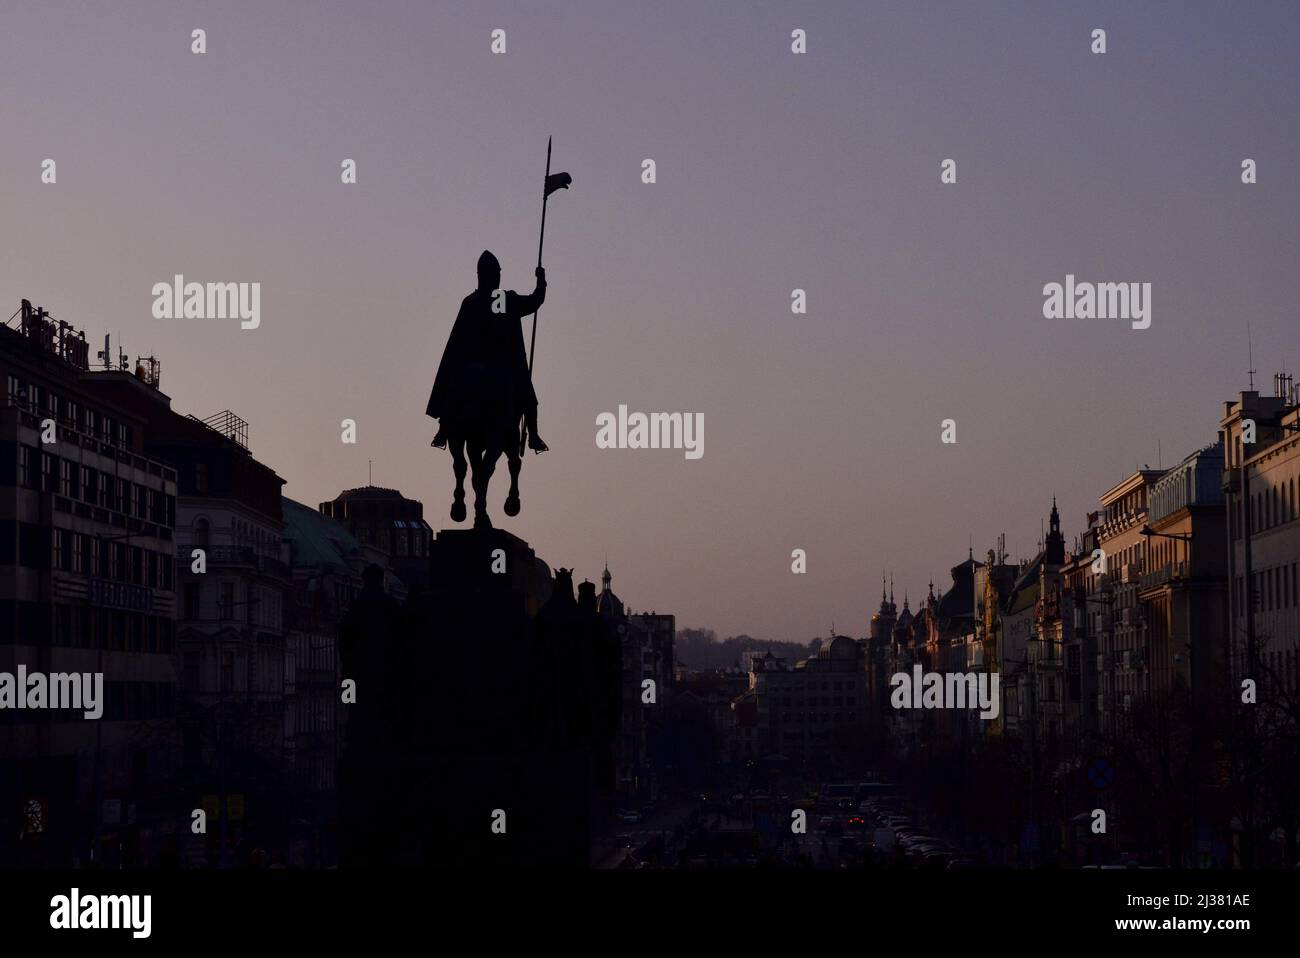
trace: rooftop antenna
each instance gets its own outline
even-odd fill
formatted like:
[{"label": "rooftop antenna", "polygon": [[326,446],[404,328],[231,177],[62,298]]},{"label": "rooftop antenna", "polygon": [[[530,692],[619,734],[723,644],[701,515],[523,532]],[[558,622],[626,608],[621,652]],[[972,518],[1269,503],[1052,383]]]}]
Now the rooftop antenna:
[{"label": "rooftop antenna", "polygon": [[368,466],[369,470],[368,475],[368,485],[373,486],[373,459],[368,459]]},{"label": "rooftop antenna", "polygon": [[1253,367],[1253,347],[1251,337],[1250,323],[1247,320],[1248,356],[1248,360],[1250,368],[1248,369],[1249,379],[1249,387],[1250,391],[1254,391],[1254,384],[1253,379],[1255,371]]},{"label": "rooftop antenna", "polygon": [[1157,444],[1158,448],[1158,468],[1162,468],[1162,455],[1161,442],[1158,438]]}]

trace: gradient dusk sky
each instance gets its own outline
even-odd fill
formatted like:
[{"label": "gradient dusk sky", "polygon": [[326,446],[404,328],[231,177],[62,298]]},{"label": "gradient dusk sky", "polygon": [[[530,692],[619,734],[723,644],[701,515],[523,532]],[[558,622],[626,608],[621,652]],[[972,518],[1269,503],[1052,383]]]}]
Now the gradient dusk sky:
[{"label": "gradient dusk sky", "polygon": [[[421,500],[434,529],[450,526],[451,458],[432,449],[424,403],[452,321],[484,247],[501,258],[504,286],[531,291],[547,135],[575,185],[550,201],[545,258],[551,290],[539,318],[535,380],[549,454],[525,461],[521,517],[503,517],[504,478],[493,481],[491,515],[550,562],[596,581],[607,553],[616,591],[632,609],[677,613],[678,625],[801,640],[836,629],[864,635],[884,571],[915,600],[974,547],[978,558],[1005,531],[1012,558],[1030,556],[1055,493],[1069,543],[1102,492],[1138,465],[1171,464],[1214,438],[1223,402],[1246,387],[1248,321],[1261,388],[1280,367],[1297,370],[1300,288],[1300,4],[1278,3],[716,3],[62,3],[5,3],[0,28],[0,301],[6,318],[25,296],[100,342],[111,332],[131,355],[157,354],[174,409],[203,416],[228,408],[249,421],[252,452],[286,479],[285,494],[310,506],[373,479]],[[1082,280],[1152,283],[1152,327],[1138,332],[1121,320],[1044,320],[1042,287],[1070,273]],[[262,283],[261,324],[153,319],[151,286],[178,273],[190,280]],[[618,409],[703,413],[705,454],[596,449],[596,417]],[[358,444],[340,443],[341,419],[358,421]],[[807,289],[808,315],[791,315],[793,288]],[[940,162],[957,160],[958,184],[940,184]],[[807,549],[808,574],[791,574],[793,548]],[[940,444],[942,419],[956,419],[958,443]],[[1258,184],[1241,184],[1241,161],[1257,160]],[[357,185],[339,182],[344,158],[358,162]],[[207,30],[207,53],[190,53],[192,29]],[[791,53],[792,29],[807,30],[808,53]],[[40,183],[45,157],[57,160],[57,185]],[[1107,30],[1107,54],[1089,52],[1095,27]],[[507,31],[507,53],[489,52],[492,29]],[[645,157],[656,160],[658,183],[640,182]]]}]

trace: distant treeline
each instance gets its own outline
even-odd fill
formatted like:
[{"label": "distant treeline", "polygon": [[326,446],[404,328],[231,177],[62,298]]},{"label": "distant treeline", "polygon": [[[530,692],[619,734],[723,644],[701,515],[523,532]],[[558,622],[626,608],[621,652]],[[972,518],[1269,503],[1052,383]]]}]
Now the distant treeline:
[{"label": "distant treeline", "polygon": [[774,656],[787,658],[790,664],[816,654],[822,642],[820,637],[806,643],[760,640],[744,634],[719,640],[714,630],[686,628],[677,631],[675,638],[675,660],[696,671],[741,667],[741,656],[747,656],[743,666],[747,671],[749,665],[747,652],[770,652]]}]

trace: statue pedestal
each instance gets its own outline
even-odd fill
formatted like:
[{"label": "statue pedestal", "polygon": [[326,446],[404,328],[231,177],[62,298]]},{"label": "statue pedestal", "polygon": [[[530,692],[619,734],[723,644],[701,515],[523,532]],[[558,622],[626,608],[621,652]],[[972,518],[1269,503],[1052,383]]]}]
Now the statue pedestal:
[{"label": "statue pedestal", "polygon": [[456,529],[439,531],[430,547],[430,589],[435,598],[461,603],[479,601],[503,604],[500,611],[517,610],[532,618],[549,597],[551,590],[551,572],[546,563],[540,560],[527,542],[502,529]]}]

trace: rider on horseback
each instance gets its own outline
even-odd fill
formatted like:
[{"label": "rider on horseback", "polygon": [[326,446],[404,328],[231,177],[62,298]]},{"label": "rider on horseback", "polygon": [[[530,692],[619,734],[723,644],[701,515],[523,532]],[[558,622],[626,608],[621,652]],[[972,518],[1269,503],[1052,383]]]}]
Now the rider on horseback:
[{"label": "rider on horseback", "polygon": [[528,435],[528,447],[539,453],[548,450],[537,429],[537,400],[528,366],[520,319],[537,311],[545,299],[546,287],[545,269],[536,268],[537,285],[532,295],[499,290],[501,274],[500,264],[492,253],[484,250],[477,264],[478,288],[464,299],[445,348],[425,413],[440,421],[432,446],[444,448],[450,435],[509,429],[516,432],[520,416],[525,419]]}]

